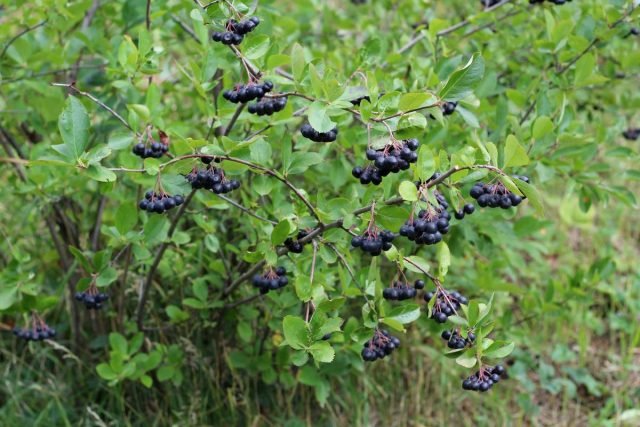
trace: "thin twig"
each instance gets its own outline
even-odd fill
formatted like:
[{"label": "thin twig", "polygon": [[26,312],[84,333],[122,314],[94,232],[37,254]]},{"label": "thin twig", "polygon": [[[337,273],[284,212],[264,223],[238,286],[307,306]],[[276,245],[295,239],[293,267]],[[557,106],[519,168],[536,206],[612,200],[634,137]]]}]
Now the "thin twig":
[{"label": "thin twig", "polygon": [[106,110],[117,119],[128,129],[132,132],[137,134],[137,132],[129,125],[127,121],[114,110],[110,107],[105,104],[93,95],[87,92],[82,91],[75,86],[75,82],[70,83],[51,83],[52,86],[61,87],[65,87],[70,89],[76,93],[82,96],[86,97],[101,107]]},{"label": "thin twig", "polygon": [[257,214],[251,210],[243,206],[231,199],[225,196],[220,194],[216,194],[216,196],[249,215],[253,217],[262,221],[270,223],[273,225],[277,225],[277,222],[266,218],[261,216]]},{"label": "thin twig", "polygon": [[33,26],[27,28],[19,33],[8,41],[5,45],[1,53],[0,54],[0,59],[2,59],[9,47],[18,39],[24,35],[36,29],[41,27],[47,23],[48,19],[46,19]]}]

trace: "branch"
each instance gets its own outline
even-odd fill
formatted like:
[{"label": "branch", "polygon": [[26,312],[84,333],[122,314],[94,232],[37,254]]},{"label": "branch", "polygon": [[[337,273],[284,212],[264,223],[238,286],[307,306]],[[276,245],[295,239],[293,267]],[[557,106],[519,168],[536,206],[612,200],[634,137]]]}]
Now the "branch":
[{"label": "branch", "polygon": [[[455,166],[443,173],[437,178],[427,183],[425,188],[431,188],[441,183],[451,176],[460,171],[474,169],[486,169],[491,171],[500,175],[506,175],[501,169],[491,165],[470,165],[468,166]],[[255,264],[247,271],[237,278],[222,294],[223,298],[227,296],[242,283],[250,278],[266,264],[264,260]],[[331,229],[342,227],[343,219],[339,219],[335,221],[327,224],[322,224],[312,230],[303,238],[298,240],[302,244],[308,243],[316,237]],[[373,204],[362,207],[353,211],[352,214],[357,216],[370,211]],[[385,201],[384,205],[396,205],[405,202],[401,197],[395,197]],[[287,247],[282,247],[277,250],[278,257],[288,253]]]},{"label": "branch", "polygon": [[29,32],[30,32],[44,25],[45,25],[48,20],[47,18],[39,23],[33,26],[27,28],[19,33],[8,41],[0,54],[0,59],[2,59],[9,47],[18,39]]},{"label": "branch", "polygon": [[229,123],[225,129],[223,133],[224,136],[228,136],[230,133],[238,118],[242,112],[246,105],[245,103],[241,103],[236,109],[236,110],[231,118]]},{"label": "branch", "polygon": [[95,103],[110,113],[124,125],[127,129],[136,134],[138,133],[128,124],[126,120],[110,107],[105,104],[97,98],[91,94],[87,92],[82,91],[75,87],[75,81],[70,83],[51,83],[52,86],[61,87],[65,87],[70,89],[76,93],[80,95],[88,98]]},{"label": "branch", "polygon": [[249,209],[243,206],[231,199],[225,196],[220,194],[216,194],[216,196],[249,215],[253,217],[262,221],[270,223],[273,225],[279,224],[276,222],[261,216],[255,213]]}]

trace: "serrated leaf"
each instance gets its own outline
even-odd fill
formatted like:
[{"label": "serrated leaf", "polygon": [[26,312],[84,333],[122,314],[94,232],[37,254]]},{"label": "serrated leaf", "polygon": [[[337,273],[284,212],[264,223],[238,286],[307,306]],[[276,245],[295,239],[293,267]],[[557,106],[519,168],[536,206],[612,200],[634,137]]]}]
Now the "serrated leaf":
[{"label": "serrated leaf", "polygon": [[335,352],[333,348],[329,343],[325,341],[321,341],[313,344],[308,350],[316,362],[321,363],[331,363],[335,356]]},{"label": "serrated leaf", "polygon": [[283,332],[288,345],[295,349],[303,349],[308,348],[310,341],[308,324],[301,318],[296,316],[288,315],[283,318]]},{"label": "serrated leaf", "polygon": [[76,161],[83,155],[88,143],[89,119],[85,106],[75,96],[69,96],[64,109],[59,117],[58,124],[59,130],[64,144],[53,146],[55,150],[62,154],[70,160]]}]

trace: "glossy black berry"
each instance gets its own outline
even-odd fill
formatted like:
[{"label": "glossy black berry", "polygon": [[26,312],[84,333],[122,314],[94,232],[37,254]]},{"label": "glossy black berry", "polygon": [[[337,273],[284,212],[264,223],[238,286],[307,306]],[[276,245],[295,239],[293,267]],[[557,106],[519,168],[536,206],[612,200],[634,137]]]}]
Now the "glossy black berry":
[{"label": "glossy black berry", "polygon": [[252,280],[252,285],[260,290],[261,294],[265,294],[271,291],[277,290],[285,286],[289,283],[284,267],[278,267],[275,269],[269,269],[262,274],[255,274]]},{"label": "glossy black berry", "polygon": [[313,128],[310,124],[306,123],[301,127],[300,131],[302,136],[315,142],[331,142],[336,141],[339,129],[335,128],[327,132],[319,132]]}]

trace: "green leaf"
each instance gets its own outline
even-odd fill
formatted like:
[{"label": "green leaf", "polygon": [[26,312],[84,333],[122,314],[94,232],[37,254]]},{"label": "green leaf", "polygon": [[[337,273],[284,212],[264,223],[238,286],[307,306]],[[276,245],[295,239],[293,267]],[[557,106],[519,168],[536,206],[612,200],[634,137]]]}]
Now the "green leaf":
[{"label": "green leaf", "polygon": [[404,265],[406,269],[413,272],[418,273],[424,274],[425,272],[429,272],[430,268],[430,264],[423,258],[416,256],[410,256],[405,258],[405,262]]},{"label": "green leaf", "polygon": [[398,106],[398,109],[402,111],[407,111],[416,109],[431,103],[435,103],[437,99],[432,95],[428,93],[407,93],[401,96]]},{"label": "green leaf", "polygon": [[402,323],[397,320],[393,318],[385,317],[387,318],[382,319],[381,322],[386,325],[395,330],[399,332],[405,332],[405,329]]},{"label": "green leaf", "polygon": [[306,67],[306,61],[304,55],[304,49],[297,43],[295,43],[292,48],[291,61],[292,73],[295,81],[299,83],[303,80],[305,65]]},{"label": "green leaf", "polygon": [[112,350],[123,355],[127,354],[128,345],[127,341],[125,337],[118,333],[109,333],[109,340],[110,346]]},{"label": "green leaf", "polygon": [[522,145],[518,142],[517,138],[513,135],[509,135],[506,140],[506,143],[504,151],[504,168],[512,167],[517,166],[524,166],[529,164],[529,159],[526,151]]},{"label": "green leaf", "polygon": [[421,311],[420,306],[414,303],[398,306],[393,308],[385,318],[389,318],[395,320],[404,325],[412,322],[416,320],[420,317]]},{"label": "green leaf", "polygon": [[13,305],[17,298],[17,286],[12,286],[10,287],[6,287],[0,290],[0,310],[5,310],[9,308]]},{"label": "green leaf", "polygon": [[283,318],[283,332],[288,345],[295,349],[303,349],[308,348],[310,341],[309,333],[310,333],[308,325],[302,318],[296,316],[288,315]]},{"label": "green leaf", "polygon": [[484,74],[484,62],[482,57],[478,55],[473,55],[465,66],[453,72],[440,92],[439,95],[441,99],[449,101],[457,101],[464,98],[470,94],[475,86],[480,82]]},{"label": "green leaf", "polygon": [[533,125],[532,131],[532,135],[534,139],[541,139],[554,130],[554,125],[550,118],[546,116],[539,116],[535,121]]},{"label": "green leaf", "polygon": [[104,363],[101,363],[96,367],[96,371],[100,377],[106,380],[110,381],[115,379],[119,376],[115,373],[109,365]]},{"label": "green leaf", "polygon": [[474,351],[473,353],[473,349],[466,350],[463,354],[456,358],[456,363],[464,367],[469,369],[475,366],[477,362],[477,361]]},{"label": "green leaf", "polygon": [[413,202],[418,200],[418,196],[416,184],[410,181],[403,181],[399,187],[399,193],[404,200]]},{"label": "green leaf", "polygon": [[336,123],[332,121],[328,114],[328,110],[326,105],[318,101],[315,101],[309,106],[307,114],[310,125],[318,132],[328,132],[333,129],[336,125]]},{"label": "green leaf", "polygon": [[504,358],[511,354],[515,347],[515,345],[513,342],[499,341],[495,341],[483,352],[483,356],[487,358],[496,359]]},{"label": "green leaf", "polygon": [[541,198],[536,188],[533,186],[521,180],[517,179],[513,182],[515,182],[517,186],[521,191],[527,198],[536,210],[539,215],[544,215],[544,208],[542,204]]},{"label": "green leaf", "polygon": [[78,99],[73,96],[68,97],[65,108],[59,116],[58,125],[61,136],[64,143],[51,147],[70,160],[78,161],[84,152],[88,144],[89,122],[89,117],[84,106]]},{"label": "green leaf", "polygon": [[437,255],[439,266],[439,275],[441,279],[446,276],[449,267],[451,263],[451,257],[449,248],[447,244],[443,241],[438,247]]},{"label": "green leaf", "polygon": [[114,182],[117,178],[116,174],[108,169],[98,164],[94,164],[89,166],[86,170],[86,174],[92,179],[101,182]]},{"label": "green leaf", "polygon": [[121,204],[118,208],[116,212],[115,219],[115,225],[119,232],[123,235],[132,230],[136,224],[138,219],[137,208],[133,203],[128,203],[126,202]]},{"label": "green leaf", "polygon": [[284,242],[291,231],[291,225],[290,220],[286,219],[279,222],[274,228],[271,234],[271,241],[274,246],[282,244]]},{"label": "green leaf", "polygon": [[331,363],[334,359],[335,355],[335,351],[329,343],[324,341],[314,343],[308,350],[313,357],[316,362],[321,363]]}]

